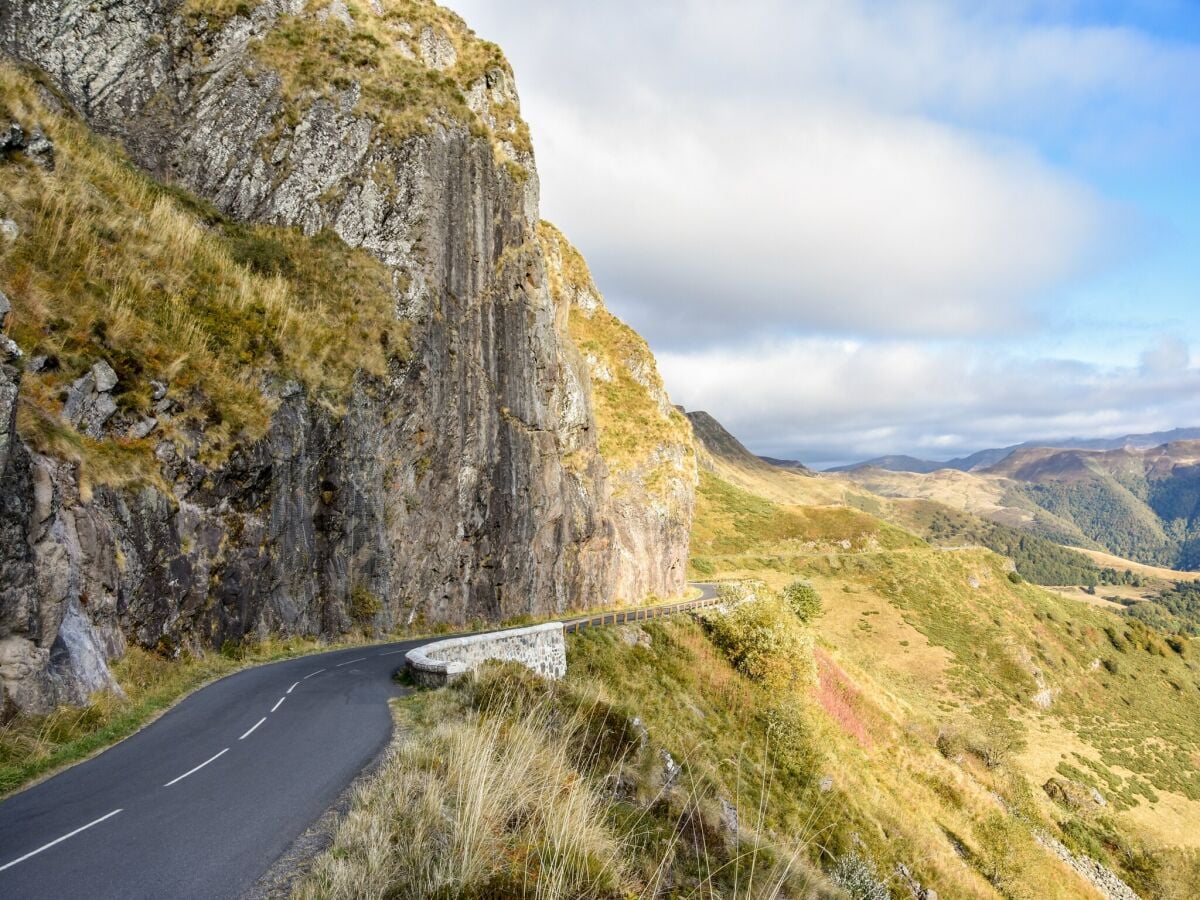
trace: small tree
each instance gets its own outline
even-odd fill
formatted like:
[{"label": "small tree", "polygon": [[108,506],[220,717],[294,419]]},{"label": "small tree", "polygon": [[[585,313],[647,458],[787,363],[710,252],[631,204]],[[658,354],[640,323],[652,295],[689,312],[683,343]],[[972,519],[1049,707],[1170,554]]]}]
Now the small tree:
[{"label": "small tree", "polygon": [[802,623],[808,624],[822,612],[822,602],[819,595],[810,583],[803,581],[796,581],[784,588],[782,595],[784,600]]}]

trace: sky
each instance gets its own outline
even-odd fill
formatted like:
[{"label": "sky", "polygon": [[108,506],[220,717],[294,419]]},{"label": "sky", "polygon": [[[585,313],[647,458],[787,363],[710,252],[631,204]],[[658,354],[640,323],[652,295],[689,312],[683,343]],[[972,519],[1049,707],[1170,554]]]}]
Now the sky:
[{"label": "sky", "polygon": [[537,154],[543,216],[558,225],[585,255],[610,308],[648,338],[675,403],[712,413],[755,452],[826,466],[893,452],[940,459],[1028,440],[1106,436],[1200,425],[1200,2],[1194,0],[949,2],[845,0],[447,0],[479,34],[500,44],[512,63]]}]

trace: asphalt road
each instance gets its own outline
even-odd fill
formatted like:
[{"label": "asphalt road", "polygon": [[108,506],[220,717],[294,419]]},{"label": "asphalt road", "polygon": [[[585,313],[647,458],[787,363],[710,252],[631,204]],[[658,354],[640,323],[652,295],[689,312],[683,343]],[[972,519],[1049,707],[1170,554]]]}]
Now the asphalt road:
[{"label": "asphalt road", "polygon": [[93,758],[0,803],[0,898],[232,898],[244,895],[304,831],[331,807],[350,782],[385,749],[393,733],[387,700],[404,690],[391,677],[404,660],[403,654],[428,639],[340,650],[240,671],[197,691],[143,730]]}]

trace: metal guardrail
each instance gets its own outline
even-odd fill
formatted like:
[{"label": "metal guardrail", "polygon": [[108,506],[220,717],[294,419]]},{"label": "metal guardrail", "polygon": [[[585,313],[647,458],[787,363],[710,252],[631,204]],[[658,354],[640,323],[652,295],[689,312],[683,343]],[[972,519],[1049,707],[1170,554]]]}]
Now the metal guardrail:
[{"label": "metal guardrail", "polygon": [[673,614],[717,605],[721,602],[719,598],[712,597],[655,607],[627,610],[568,620],[564,621],[564,630],[568,633],[574,633],[584,628],[646,621],[665,617]]}]

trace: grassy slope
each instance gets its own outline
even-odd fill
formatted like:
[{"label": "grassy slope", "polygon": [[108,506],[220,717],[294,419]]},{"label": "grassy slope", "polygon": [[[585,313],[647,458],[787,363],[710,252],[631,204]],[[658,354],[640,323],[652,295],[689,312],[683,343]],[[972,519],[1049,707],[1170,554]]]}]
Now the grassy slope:
[{"label": "grassy slope", "polygon": [[[735,493],[729,485],[703,484],[696,525],[697,569],[712,577],[758,577],[778,586],[800,575],[811,580],[826,599],[827,612],[817,629],[829,655],[845,668],[861,696],[872,698],[889,725],[879,742],[898,753],[919,734],[929,747],[951,732],[980,733],[1001,749],[1002,764],[991,768],[966,755],[958,779],[995,790],[1021,815],[1056,834],[1075,850],[1102,860],[1141,890],[1163,896],[1187,896],[1198,887],[1193,836],[1200,831],[1200,656],[1187,640],[1170,643],[1137,622],[1008,579],[1004,560],[982,549],[940,550],[920,546],[797,554],[781,544],[779,522],[794,522],[797,512]],[[1039,787],[1051,776],[1098,788],[1110,801],[1105,811],[1072,810],[1054,805]],[[899,796],[900,771],[871,764],[870,778],[887,788],[873,813],[884,816]],[[922,775],[940,798],[950,790],[933,767]],[[705,549],[722,541],[735,543],[738,553],[704,555]],[[861,522],[853,522],[843,536],[853,544],[863,532]],[[945,836],[924,847],[934,855],[944,847]],[[1052,699],[1046,710],[1035,702],[1047,689]],[[978,809],[966,817],[978,828]]]},{"label": "grassy slope", "polygon": [[[20,228],[19,238],[0,247],[0,285],[14,305],[12,335],[28,356],[56,356],[58,369],[24,379],[20,432],[38,451],[85,461],[85,479],[116,482],[157,478],[151,450],[158,439],[180,437],[181,426],[203,429],[205,456],[221,456],[238,440],[257,437],[265,430],[274,402],[261,391],[263,379],[300,379],[322,401],[336,409],[357,372],[383,376],[390,357],[405,354],[405,327],[396,320],[388,275],[383,265],[328,234],[307,238],[295,230],[230,223],[209,207],[138,174],[116,146],[93,135],[83,124],[40,103],[31,81],[7,65],[0,68],[0,115],[27,123],[40,123],[55,142],[57,166],[51,174],[17,158],[0,165],[0,207]],[[171,397],[185,405],[186,415],[166,424],[151,439],[92,441],[61,425],[58,417],[66,387],[97,359],[107,359],[119,376],[117,404],[132,416],[149,414],[152,378],[170,382]]]}]

